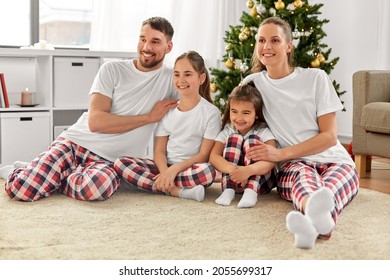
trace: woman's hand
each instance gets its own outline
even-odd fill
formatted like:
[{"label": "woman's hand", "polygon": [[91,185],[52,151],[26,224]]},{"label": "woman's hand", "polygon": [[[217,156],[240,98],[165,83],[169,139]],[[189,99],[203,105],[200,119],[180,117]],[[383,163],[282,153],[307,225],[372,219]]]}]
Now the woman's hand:
[{"label": "woman's hand", "polygon": [[248,149],[246,156],[249,159],[253,161],[261,161],[259,160],[274,162],[279,162],[283,160],[283,151],[271,145],[261,143]]}]

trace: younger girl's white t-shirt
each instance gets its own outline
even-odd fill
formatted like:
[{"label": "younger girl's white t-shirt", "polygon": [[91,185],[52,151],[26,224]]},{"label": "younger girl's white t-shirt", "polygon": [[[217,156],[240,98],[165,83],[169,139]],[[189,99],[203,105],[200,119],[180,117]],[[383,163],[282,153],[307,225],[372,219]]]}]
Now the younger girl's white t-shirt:
[{"label": "younger girl's white t-shirt", "polygon": [[[272,133],[268,127],[261,127],[259,128],[254,129],[252,128],[243,138],[246,140],[249,136],[250,135],[258,135],[263,143],[267,142],[267,141],[275,139],[275,137]],[[216,141],[220,142],[225,144],[225,143],[229,136],[230,136],[235,133],[239,133],[237,129],[230,123],[227,123],[221,132],[220,132],[215,140]]]}]

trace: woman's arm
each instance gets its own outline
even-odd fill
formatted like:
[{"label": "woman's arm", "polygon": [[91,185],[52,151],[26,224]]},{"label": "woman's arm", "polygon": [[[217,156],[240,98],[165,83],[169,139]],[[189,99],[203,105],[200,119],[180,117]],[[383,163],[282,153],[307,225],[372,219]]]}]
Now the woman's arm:
[{"label": "woman's arm", "polygon": [[248,157],[255,161],[263,160],[277,162],[288,160],[315,154],[322,152],[337,144],[337,124],[336,113],[332,112],[318,117],[319,133],[315,136],[305,141],[295,145],[279,149],[263,144],[250,148],[247,154]]},{"label": "woman's arm", "polygon": [[89,127],[92,132],[109,133],[120,133],[129,131],[148,124],[160,121],[165,114],[171,109],[177,107],[177,100],[169,99],[156,102],[150,113],[145,114],[128,116],[121,116],[113,114],[110,112],[112,104],[112,99],[99,93],[94,93],[91,97],[89,109]]}]

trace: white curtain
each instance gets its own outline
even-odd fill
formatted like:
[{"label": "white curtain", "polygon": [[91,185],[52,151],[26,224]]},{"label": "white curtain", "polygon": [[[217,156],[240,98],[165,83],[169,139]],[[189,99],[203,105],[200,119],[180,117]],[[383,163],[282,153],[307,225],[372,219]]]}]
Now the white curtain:
[{"label": "white curtain", "polygon": [[102,51],[136,51],[140,28],[143,20],[153,16],[161,16],[166,18],[170,21],[174,28],[175,32],[173,39],[174,46],[172,51],[167,57],[167,63],[172,64],[176,57],[182,53],[189,50],[197,50],[204,58],[209,67],[216,67],[219,61],[225,53],[225,43],[223,39],[226,31],[230,30],[228,25],[236,25],[241,24],[239,20],[243,11],[247,9],[245,4],[246,0],[134,0],[94,0],[93,11],[93,15],[91,27],[91,38],[90,49]]}]

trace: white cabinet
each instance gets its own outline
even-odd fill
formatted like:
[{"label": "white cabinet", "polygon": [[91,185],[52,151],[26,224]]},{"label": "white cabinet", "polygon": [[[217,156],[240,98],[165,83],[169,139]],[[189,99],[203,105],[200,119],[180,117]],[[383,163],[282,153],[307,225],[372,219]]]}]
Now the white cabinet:
[{"label": "white cabinet", "polygon": [[[94,78],[100,66],[107,60],[128,59],[136,56],[136,53],[124,52],[103,52],[83,50],[45,50],[0,48],[0,73],[4,73],[5,80],[10,104],[10,108],[0,108],[0,165],[11,163],[16,160],[29,161],[39,153],[46,149],[60,131],[65,129],[77,121],[80,115],[88,109],[89,98],[88,94]],[[33,92],[35,101],[38,105],[34,107],[20,107],[21,92],[27,88]]]},{"label": "white cabinet", "polygon": [[100,67],[100,58],[68,57],[54,57],[54,107],[62,107],[66,106],[73,107],[78,107],[82,106],[87,107],[89,103],[89,91],[92,83]]},{"label": "white cabinet", "polygon": [[50,132],[50,116],[49,112],[12,112],[8,113],[0,113],[0,121],[1,149],[0,151],[1,163],[10,164],[17,160],[22,161],[31,161],[41,152],[47,149],[51,141]]}]

